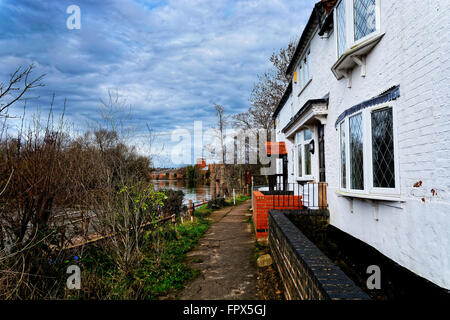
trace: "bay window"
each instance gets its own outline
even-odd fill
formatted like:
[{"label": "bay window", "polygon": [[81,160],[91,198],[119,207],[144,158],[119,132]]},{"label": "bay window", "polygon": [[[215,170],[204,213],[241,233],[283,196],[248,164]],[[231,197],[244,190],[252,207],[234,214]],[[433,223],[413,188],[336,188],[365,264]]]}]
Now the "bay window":
[{"label": "bay window", "polygon": [[347,168],[346,165],[346,153],[347,155],[346,148],[346,131],[345,127],[346,123],[344,120],[340,125],[340,156],[341,178],[340,176],[341,182],[341,187],[342,189],[346,189],[347,182],[346,175]]},{"label": "bay window", "polygon": [[342,191],[359,194],[385,194],[394,195],[399,194],[398,172],[396,144],[393,107],[389,105],[378,105],[373,107],[364,109],[358,113],[349,115],[341,121],[338,127],[339,135],[339,148],[340,188]]},{"label": "bay window", "polygon": [[356,190],[364,190],[364,173],[363,132],[362,113],[353,116],[349,118],[349,128],[350,150],[350,168],[351,180],[350,178],[351,189]]},{"label": "bay window", "polygon": [[392,108],[385,108],[371,112],[372,137],[372,152],[373,174],[373,188],[395,188],[395,161],[394,148],[393,121]]}]

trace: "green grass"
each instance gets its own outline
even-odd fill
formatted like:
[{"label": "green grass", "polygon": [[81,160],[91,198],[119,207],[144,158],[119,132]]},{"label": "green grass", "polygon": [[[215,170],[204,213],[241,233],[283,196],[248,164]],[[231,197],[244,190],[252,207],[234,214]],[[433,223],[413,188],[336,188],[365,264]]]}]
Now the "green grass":
[{"label": "green grass", "polygon": [[141,267],[137,271],[137,275],[139,280],[143,281],[144,286],[145,297],[149,299],[155,299],[159,296],[166,294],[174,290],[181,289],[187,281],[198,276],[199,271],[190,268],[185,261],[186,254],[197,245],[198,241],[207,230],[209,226],[209,222],[201,218],[192,222],[188,222],[178,227],[178,238],[167,243],[164,251],[160,259],[159,263],[155,264],[155,259],[150,252],[147,258]]},{"label": "green grass", "polygon": [[195,209],[194,213],[194,217],[195,216],[199,218],[203,218],[209,215],[213,212],[213,209],[210,208],[209,209],[207,204],[205,204]]},{"label": "green grass", "polygon": [[[245,195],[240,194],[236,195],[236,205],[239,205],[252,198],[250,196]],[[233,205],[234,202],[233,197],[229,197],[231,198],[228,198],[224,201],[229,205]]]},{"label": "green grass", "polygon": [[[126,273],[118,269],[111,257],[99,247],[89,247],[84,253],[81,263],[85,285],[77,298],[84,299],[90,299],[94,298],[107,299],[146,299],[153,300],[179,289],[183,288],[187,281],[198,276],[200,271],[191,268],[185,260],[187,252],[193,249],[207,230],[210,224],[203,216],[199,216],[194,222],[187,222],[182,225],[178,225],[176,233],[173,226],[167,226],[146,234],[146,242],[142,250],[143,255],[140,263]],[[156,239],[160,240],[159,253],[155,249]]]},{"label": "green grass", "polygon": [[[210,222],[206,218],[214,211],[205,204],[196,209],[194,213],[196,218],[193,222],[189,221],[179,225],[176,232],[172,224],[147,233],[145,245],[141,248],[142,254],[142,259],[134,268],[126,273],[119,270],[111,256],[100,247],[92,246],[87,248],[82,256],[81,265],[83,272],[83,279],[82,291],[76,296],[72,296],[68,298],[89,299],[146,299],[153,300],[183,288],[188,281],[198,276],[200,271],[192,268],[186,263],[186,254],[194,248],[210,226]],[[251,197],[240,195],[236,195],[236,206],[246,201]],[[227,199],[227,205],[233,205],[233,199]],[[160,244],[157,248],[156,243]]]}]

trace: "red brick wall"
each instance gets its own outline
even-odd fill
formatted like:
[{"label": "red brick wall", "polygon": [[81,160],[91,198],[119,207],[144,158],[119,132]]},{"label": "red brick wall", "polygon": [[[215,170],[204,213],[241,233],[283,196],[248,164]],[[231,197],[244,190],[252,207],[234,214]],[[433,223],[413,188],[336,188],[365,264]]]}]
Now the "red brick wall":
[{"label": "red brick wall", "polygon": [[257,239],[268,238],[268,211],[272,209],[289,210],[299,210],[303,209],[302,196],[293,196],[265,195],[259,191],[253,191],[253,220]]}]

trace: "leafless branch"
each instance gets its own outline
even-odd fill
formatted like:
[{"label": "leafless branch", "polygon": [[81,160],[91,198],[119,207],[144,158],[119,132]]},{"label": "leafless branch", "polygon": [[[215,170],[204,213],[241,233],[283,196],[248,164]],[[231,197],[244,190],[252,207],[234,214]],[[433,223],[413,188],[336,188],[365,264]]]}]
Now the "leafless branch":
[{"label": "leafless branch", "polygon": [[[30,90],[38,87],[42,87],[45,85],[40,81],[45,77],[45,73],[31,80],[31,75],[34,68],[34,65],[31,64],[26,68],[19,67],[11,74],[9,79],[8,84],[0,83],[0,113],[18,101],[21,100],[25,93]],[[7,99],[7,97],[11,97],[8,101],[2,102],[3,99]]]}]

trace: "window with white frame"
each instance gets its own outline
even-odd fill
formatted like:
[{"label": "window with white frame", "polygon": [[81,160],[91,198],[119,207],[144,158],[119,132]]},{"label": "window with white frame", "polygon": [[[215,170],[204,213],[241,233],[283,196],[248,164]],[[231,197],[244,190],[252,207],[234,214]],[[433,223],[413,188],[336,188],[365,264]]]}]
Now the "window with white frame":
[{"label": "window with white frame", "polygon": [[393,123],[393,115],[392,108],[387,107],[371,112],[372,144],[373,183],[373,188],[395,188],[395,159],[394,146]]},{"label": "window with white frame", "polygon": [[349,141],[350,159],[350,188],[353,190],[364,190],[364,150],[363,129],[362,112],[349,118],[349,135],[350,143]]},{"label": "window with white frame", "polygon": [[304,178],[309,178],[312,174],[311,151],[311,142],[313,139],[312,132],[308,129],[306,129],[301,131],[296,134],[297,163],[297,176],[299,179]]},{"label": "window with white frame", "polygon": [[337,37],[337,47],[338,57],[339,57],[346,51],[347,47],[346,38],[347,40],[346,21],[346,4],[345,0],[342,0],[339,4],[336,9],[336,23],[337,33],[336,31]]},{"label": "window with white frame", "polygon": [[347,155],[346,146],[346,131],[345,127],[346,123],[344,120],[340,125],[340,153],[341,183],[341,187],[342,189],[346,189],[347,183],[347,175],[346,173],[347,169],[346,164],[346,153]]},{"label": "window with white frame", "polygon": [[311,74],[310,63],[310,51],[309,49],[303,58],[300,62],[298,68],[298,81],[300,89],[301,90],[307,85],[312,78]]},{"label": "window with white frame", "polygon": [[[373,106],[375,107],[365,109],[344,119],[339,125],[339,135],[340,139],[339,148],[340,155],[339,159],[340,165],[340,189],[346,191],[360,193],[398,193],[398,177],[397,158],[395,144],[395,135],[393,109],[392,106]],[[366,153],[365,148],[369,148]]]},{"label": "window with white frame", "polygon": [[338,59],[347,49],[364,40],[377,32],[380,28],[379,10],[378,10],[380,0],[341,0],[337,6],[335,11],[337,51]]},{"label": "window with white frame", "polygon": [[376,0],[353,0],[353,21],[354,37],[354,41],[357,41],[367,36],[376,31]]}]

